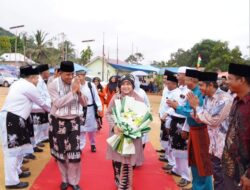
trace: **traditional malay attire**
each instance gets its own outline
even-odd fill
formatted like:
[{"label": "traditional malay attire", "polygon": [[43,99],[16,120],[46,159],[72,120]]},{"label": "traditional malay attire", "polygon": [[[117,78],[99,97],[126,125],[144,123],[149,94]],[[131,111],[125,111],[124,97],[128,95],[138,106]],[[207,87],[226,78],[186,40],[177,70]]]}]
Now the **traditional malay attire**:
[{"label": "traditional malay attire", "polygon": [[[178,184],[178,186],[183,187],[187,185],[188,185],[191,180],[191,173],[190,168],[188,165],[188,158],[187,149],[183,150],[184,149],[174,149],[173,152],[173,154],[175,158],[175,163],[176,163],[172,170],[172,171],[176,173],[180,173],[181,178]],[[178,87],[181,92],[179,105],[182,106],[183,106],[186,104],[187,100],[186,96],[190,91],[186,85],[182,84],[180,84],[180,82]],[[187,123],[187,119],[185,119],[185,123],[182,126],[182,132],[186,132],[188,136],[189,132],[189,126]],[[191,69],[189,67],[183,66],[184,67],[180,67],[177,72],[179,74],[185,74],[187,69]],[[186,143],[187,145],[188,141],[186,138]]]},{"label": "traditional malay attire", "polygon": [[[181,134],[183,126],[186,124],[186,117],[182,115],[176,113],[174,109],[170,107],[167,111],[167,112],[169,116],[170,120],[169,126],[165,126],[169,128],[170,143],[172,151],[173,164],[172,166],[170,162],[165,168],[165,169],[170,170],[169,173],[177,174],[181,176],[181,180],[179,184],[177,185],[183,186],[181,187],[188,185],[189,182],[190,184],[191,178],[190,174],[191,172],[189,166],[188,168],[187,149],[187,140],[182,138]],[[182,94],[182,92],[177,86],[177,88],[171,91],[172,95],[172,99],[169,100],[174,100],[178,102],[179,105],[184,105],[185,99]],[[178,83],[177,78],[174,76],[168,76],[167,80],[173,82]]]},{"label": "traditional malay attire", "polygon": [[[170,108],[166,102],[167,100],[171,100],[179,102],[180,100],[180,91],[176,86],[176,88],[172,90],[168,89],[168,91],[165,95],[165,103],[163,106],[163,110],[162,108],[163,115],[167,114],[167,116],[165,122],[165,129],[163,129],[163,133],[167,133],[169,139],[168,140],[166,145],[165,146],[165,157],[168,161],[168,165],[165,167],[162,168],[164,169],[171,170],[175,164],[175,159],[173,154],[172,143],[173,141],[172,137],[174,136],[169,136],[169,132],[166,132],[166,129],[170,130],[170,126],[172,119],[171,115],[174,114],[175,111],[171,107]],[[177,86],[177,79],[176,77],[172,75],[168,75],[167,78],[168,81],[175,82]],[[184,118],[185,120],[185,117]]]},{"label": "traditional malay attire", "polygon": [[[37,145],[41,144],[42,141],[48,140],[48,133],[49,123],[48,116],[48,112],[45,111],[40,107],[36,104],[33,104],[31,116],[32,116],[34,131],[34,135],[35,145]],[[46,104],[50,105],[51,104],[51,100],[46,83],[45,82],[41,76],[42,75],[39,75],[38,84],[37,83],[37,88],[40,94],[46,102]],[[37,66],[39,73],[50,70],[49,69],[48,64],[44,64]],[[36,150],[39,150],[38,147],[35,147],[34,150],[36,153]]]},{"label": "traditional malay attire", "polygon": [[[187,117],[187,122],[190,128],[190,132],[188,142],[188,162],[191,167],[192,175],[193,179],[192,184],[192,190],[212,190],[212,169],[211,162],[209,154],[209,138],[206,124],[198,123],[192,118],[191,114],[193,111],[188,101],[184,106],[177,106],[176,113],[183,115]],[[199,99],[200,106],[204,105],[203,104],[203,97],[199,89],[198,84],[194,89],[190,89],[194,95],[198,97]],[[186,77],[190,77],[193,78],[198,79],[200,72],[196,70],[188,69],[186,71]]]},{"label": "traditional malay attire", "polygon": [[[80,179],[81,169],[80,160],[81,162],[80,137],[80,120],[79,116],[81,111],[80,108],[81,108],[80,103],[82,106],[86,106],[86,100],[84,96],[79,92],[73,93],[71,89],[71,85],[64,82],[61,76],[51,82],[48,87],[52,102],[52,107],[51,109],[49,123],[50,121],[49,136],[50,146],[51,150],[51,154],[57,161],[58,165],[62,178],[61,190],[67,190],[68,185],[72,186],[74,190],[79,190],[80,188],[78,185]],[[62,61],[60,67],[60,71],[73,74],[74,70],[73,62],[69,61]]]},{"label": "traditional malay attire", "polygon": [[[168,91],[169,91],[167,87],[168,86],[164,86],[163,92],[162,93],[162,97],[160,102],[159,111],[159,116],[161,120],[160,133],[160,142],[161,146],[163,149],[156,152],[159,152],[164,153],[164,157],[160,157],[159,160],[166,162],[167,160],[167,154],[165,150],[167,149],[168,150],[170,146],[169,144],[169,140],[168,135],[165,129],[165,120],[162,119],[164,114],[164,107],[166,103],[166,99]],[[173,75],[174,73],[170,71],[166,70],[165,69],[164,76],[165,77],[167,78],[168,75]]]},{"label": "traditional malay attire", "polygon": [[[244,176],[250,179],[250,124],[249,120],[250,112],[250,91],[249,93],[240,99],[238,96],[234,99],[229,116],[229,126],[228,131],[226,136],[225,145],[222,158],[222,163],[224,171],[225,190],[239,190],[243,188],[239,185],[241,177]],[[229,66],[229,74],[242,77],[250,77],[250,66],[248,65],[237,64],[231,63]]]},{"label": "traditional malay attire", "polygon": [[[133,171],[132,166],[136,165],[137,164],[141,165],[144,159],[142,143],[142,139],[140,138],[136,138],[138,139],[133,140],[133,142],[135,146],[135,154],[129,155],[130,156],[125,156],[113,150],[111,146],[107,146],[107,159],[112,160],[114,172],[114,175],[115,181],[118,187],[118,190],[132,190],[132,185]],[[106,115],[109,125],[110,130],[109,131],[109,137],[110,137],[115,134],[114,133],[114,129],[115,125],[112,115],[112,109],[115,105],[115,99],[122,99],[126,96],[129,96],[135,98],[135,100],[143,102],[143,99],[136,93],[135,93],[133,89],[129,94],[125,94],[122,92],[119,94],[115,94],[111,100],[109,106],[107,110]],[[129,81],[132,85],[134,88],[134,77],[130,75],[125,75],[121,77],[120,85],[121,84],[125,81]]]},{"label": "traditional malay attire", "polygon": [[30,176],[21,171],[21,167],[23,159],[24,154],[33,153],[33,148],[31,144],[30,137],[30,133],[29,129],[32,125],[29,120],[33,102],[40,106],[43,109],[48,112],[50,111],[50,105],[45,102],[39,93],[34,83],[29,82],[27,78],[32,75],[38,75],[38,71],[30,66],[21,66],[20,69],[20,74],[21,78],[17,81],[11,85],[10,89],[0,114],[0,127],[2,134],[2,141],[4,158],[4,162],[5,182],[6,188],[13,188],[17,189],[24,188],[28,186],[28,182],[20,182],[19,177],[26,177]]},{"label": "traditional malay attire", "polygon": [[[83,149],[85,145],[85,134],[87,134],[91,145],[91,152],[96,152],[96,143],[95,138],[96,132],[98,128],[97,119],[96,117],[97,111],[102,112],[102,103],[98,94],[98,92],[94,83],[86,81],[84,81],[81,85],[81,93],[85,95],[87,98],[87,107],[85,108],[84,125],[81,125],[81,132],[80,136],[81,142],[80,148]],[[77,75],[82,74],[86,75],[86,71],[82,70],[76,72]],[[94,109],[98,108],[97,109],[97,110]]]},{"label": "traditional malay attire", "polygon": [[[211,159],[213,170],[214,186],[214,190],[224,190],[225,186],[223,178],[223,174],[221,162],[222,154],[224,147],[225,143],[225,139],[229,123],[228,122],[228,117],[229,113],[232,103],[232,97],[227,93],[223,91],[219,88],[218,88],[212,96],[205,96],[204,102],[203,106],[196,107],[196,120],[201,122],[207,125],[210,142],[209,151]],[[218,73],[208,72],[202,72],[199,77],[199,81],[208,82],[216,82]]]}]

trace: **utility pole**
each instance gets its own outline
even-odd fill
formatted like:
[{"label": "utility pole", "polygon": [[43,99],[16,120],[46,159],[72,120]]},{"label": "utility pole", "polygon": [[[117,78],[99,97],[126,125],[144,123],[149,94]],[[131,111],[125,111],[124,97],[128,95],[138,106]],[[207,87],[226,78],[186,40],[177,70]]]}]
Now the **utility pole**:
[{"label": "utility pole", "polygon": [[104,31],[103,34],[103,46],[102,50],[103,48],[102,55],[103,53],[102,58],[102,81],[104,81],[104,63],[105,59],[104,46]]},{"label": "utility pole", "polygon": [[118,64],[118,51],[119,53],[118,44],[118,34],[117,36],[117,55],[116,64]]},{"label": "utility pole", "polygon": [[133,55],[134,52],[133,47],[134,49],[133,45],[133,41],[132,44],[132,51],[131,55]]},{"label": "utility pole", "polygon": [[[91,39],[87,40],[82,40],[82,43],[94,42],[96,40],[94,39]],[[90,47],[90,46],[89,45],[89,47]],[[84,52],[84,49],[83,50]]]},{"label": "utility pole", "polygon": [[[16,29],[16,33],[15,44],[15,65],[17,65],[16,57],[17,47],[17,28],[21,28],[25,26],[23,25],[16,25],[18,26],[13,26],[8,29],[12,30],[10,29]],[[25,56],[25,55],[24,54],[24,56]]]},{"label": "utility pole", "polygon": [[249,1],[249,19],[248,23],[249,27],[249,46],[248,44],[249,52],[249,61],[250,59],[250,0]]},{"label": "utility pole", "polygon": [[[116,64],[118,64],[118,51],[119,53],[118,44],[118,34],[117,36],[117,55]],[[117,70],[116,74],[117,73],[118,76],[118,70],[117,68],[116,72]]]}]

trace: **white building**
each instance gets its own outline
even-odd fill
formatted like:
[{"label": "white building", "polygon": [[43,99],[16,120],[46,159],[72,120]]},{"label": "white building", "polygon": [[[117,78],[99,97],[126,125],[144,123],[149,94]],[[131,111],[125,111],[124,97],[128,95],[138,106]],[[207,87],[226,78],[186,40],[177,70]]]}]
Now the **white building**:
[{"label": "white building", "polygon": [[33,65],[37,64],[37,63],[23,55],[24,54],[16,53],[5,53],[0,56],[0,62],[1,64],[10,65],[17,67],[21,67],[20,66],[29,64]]}]

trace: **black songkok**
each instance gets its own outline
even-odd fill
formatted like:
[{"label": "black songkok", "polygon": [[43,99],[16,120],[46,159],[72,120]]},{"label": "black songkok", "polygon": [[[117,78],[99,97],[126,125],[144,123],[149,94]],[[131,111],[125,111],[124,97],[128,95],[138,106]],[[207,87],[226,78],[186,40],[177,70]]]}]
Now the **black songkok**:
[{"label": "black songkok", "polygon": [[186,75],[187,77],[191,77],[194,78],[199,79],[199,77],[200,71],[192,69],[187,69],[186,71]]},{"label": "black songkok", "polygon": [[22,77],[26,77],[32,75],[38,75],[39,73],[37,68],[31,66],[31,65],[27,65],[25,66],[21,66],[20,69],[20,76]]},{"label": "black songkok", "polygon": [[228,73],[231,74],[239,76],[248,77],[250,77],[250,65],[239,64],[231,63],[229,65]]},{"label": "black songkok", "polygon": [[198,80],[199,78],[199,81],[212,81],[210,82],[215,81],[216,82],[218,78],[218,74],[214,72],[200,72],[199,76]]},{"label": "black songkok", "polygon": [[48,64],[40,64],[42,65],[38,65],[37,68],[40,74],[41,73],[45,71],[49,70],[49,68]]},{"label": "black songkok", "polygon": [[173,82],[178,83],[177,77],[173,75],[168,75],[167,78],[167,80]]},{"label": "black songkok", "polygon": [[74,66],[73,62],[69,61],[62,61],[60,65],[60,71],[65,72],[74,72]]}]

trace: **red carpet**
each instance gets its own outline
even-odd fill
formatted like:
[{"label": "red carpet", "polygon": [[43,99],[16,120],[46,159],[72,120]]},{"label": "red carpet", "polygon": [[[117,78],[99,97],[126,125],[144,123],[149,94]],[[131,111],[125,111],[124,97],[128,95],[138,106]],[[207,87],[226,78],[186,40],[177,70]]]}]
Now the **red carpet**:
[{"label": "red carpet", "polygon": [[[105,156],[106,152],[106,141],[108,128],[106,121],[103,128],[97,135],[97,153],[90,153],[90,145],[86,144],[82,157],[82,173],[80,183],[81,188],[84,190],[115,190],[117,189],[114,183],[113,176],[113,172],[112,165],[110,160],[106,160]],[[173,178],[163,172],[161,168],[164,165],[158,160],[158,156],[150,143],[147,143],[145,151],[145,162],[143,166],[139,167],[134,170],[133,186],[133,190],[177,190],[179,189],[176,185]],[[60,189],[61,177],[55,161],[52,158],[35,181],[30,189],[31,190],[55,190]]]}]

